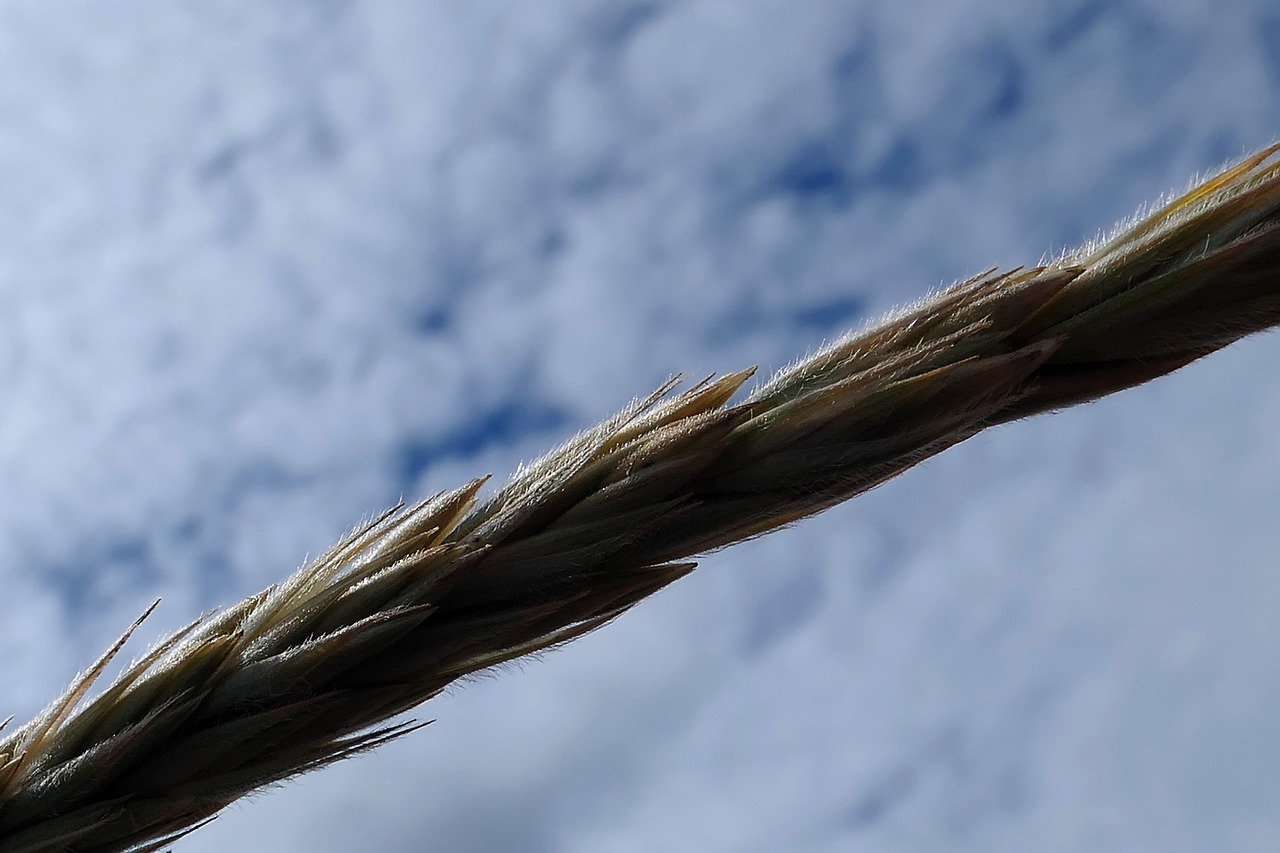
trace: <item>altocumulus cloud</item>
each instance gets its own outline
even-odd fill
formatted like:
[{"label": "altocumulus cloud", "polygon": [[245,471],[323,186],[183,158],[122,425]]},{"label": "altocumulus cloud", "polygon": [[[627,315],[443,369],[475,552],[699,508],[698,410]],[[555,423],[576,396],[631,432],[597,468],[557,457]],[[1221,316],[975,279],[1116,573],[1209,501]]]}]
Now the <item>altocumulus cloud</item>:
[{"label": "altocumulus cloud", "polygon": [[[473,2],[99,3],[7,3],[0,16],[0,388],[2,710],[28,717],[157,595],[153,634],[266,586],[384,504],[511,467],[669,376],[777,365],[898,302],[993,264],[1029,263],[1081,240],[1194,173],[1270,141],[1280,127],[1280,18],[1267,2],[888,2]],[[1278,344],[1263,337],[1116,400],[984,435],[871,494],[791,531],[708,558],[701,570],[592,638],[437,700],[420,714],[440,721],[407,741],[237,806],[180,849],[576,851],[1256,849],[1280,843],[1275,640],[1274,524],[1280,456],[1273,429],[1280,388],[1267,387]]]}]

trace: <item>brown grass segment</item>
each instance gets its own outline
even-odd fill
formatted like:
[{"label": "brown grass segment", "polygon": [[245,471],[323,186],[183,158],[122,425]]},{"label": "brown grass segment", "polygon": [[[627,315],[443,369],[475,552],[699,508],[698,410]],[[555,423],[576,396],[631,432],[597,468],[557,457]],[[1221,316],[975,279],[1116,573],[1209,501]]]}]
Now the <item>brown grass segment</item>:
[{"label": "brown grass segment", "polygon": [[138,624],[41,714],[0,741],[0,852],[154,850],[190,831],[242,795],[399,737],[416,726],[385,721],[433,697],[459,677],[580,637],[693,569],[689,558],[778,528],[859,494],[987,427],[1093,399],[1158,377],[1280,320],[1280,166],[1275,145],[1220,173],[1105,239],[1037,268],[985,273],[908,307],[799,361],[733,404],[752,371],[706,380],[680,392],[672,382],[518,472],[507,485],[481,501],[482,478],[411,508],[397,507],[362,527],[289,579],[220,613],[204,616],[163,641],[91,700],[87,692]]}]

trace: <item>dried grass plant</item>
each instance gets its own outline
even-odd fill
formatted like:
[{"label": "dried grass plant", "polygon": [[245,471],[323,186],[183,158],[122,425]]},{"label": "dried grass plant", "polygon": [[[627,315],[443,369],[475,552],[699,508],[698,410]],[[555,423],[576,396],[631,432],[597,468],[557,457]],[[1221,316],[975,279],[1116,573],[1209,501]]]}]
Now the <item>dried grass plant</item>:
[{"label": "dried grass plant", "polygon": [[417,727],[385,721],[429,699],[462,676],[576,639],[694,569],[690,557],[765,533],[857,495],[990,426],[1083,402],[1156,378],[1280,320],[1280,147],[1274,145],[1099,240],[1039,268],[983,273],[842,339],[779,373],[740,402],[730,403],[752,371],[707,380],[680,392],[670,383],[528,466],[488,499],[479,500],[482,478],[410,508],[397,507],[363,526],[292,577],[222,612],[202,617],[158,644],[91,700],[87,694],[136,624],[41,714],[0,741],[0,852],[155,850],[188,832],[249,792],[383,744]]}]

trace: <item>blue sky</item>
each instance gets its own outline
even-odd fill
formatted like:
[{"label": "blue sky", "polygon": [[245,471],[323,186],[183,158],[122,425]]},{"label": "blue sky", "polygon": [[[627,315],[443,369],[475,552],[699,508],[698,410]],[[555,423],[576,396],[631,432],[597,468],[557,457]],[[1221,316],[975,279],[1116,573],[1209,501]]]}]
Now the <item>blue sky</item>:
[{"label": "blue sky", "polygon": [[[0,8],[0,528],[0,714],[31,715],[157,596],[165,599],[138,647],[204,610],[258,591],[385,505],[513,467],[669,377],[780,365],[896,304],[993,265],[1031,264],[1088,238],[1199,172],[1272,141],[1280,131],[1280,16],[1266,0],[891,2],[374,2],[23,3]],[[699,571],[575,646],[453,690],[417,715],[438,721],[400,744],[254,798],[180,845],[179,850],[580,851],[1273,850],[1280,845],[1280,760],[1275,508],[1280,505],[1280,387],[1270,387],[1280,343],[1263,335],[1152,385],[1085,408],[993,430],[822,518],[707,558]]]}]

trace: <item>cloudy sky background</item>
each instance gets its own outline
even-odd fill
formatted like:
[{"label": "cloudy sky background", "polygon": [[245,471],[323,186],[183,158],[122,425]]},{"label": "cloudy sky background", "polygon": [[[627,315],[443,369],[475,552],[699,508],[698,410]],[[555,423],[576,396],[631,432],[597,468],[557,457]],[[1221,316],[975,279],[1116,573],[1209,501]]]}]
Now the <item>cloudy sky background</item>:
[{"label": "cloudy sky background", "polygon": [[[165,599],[138,647],[213,605],[231,603],[277,580],[371,512],[528,459],[679,371],[694,377],[759,364],[765,372],[903,301],[992,265],[1029,264],[1090,237],[1158,194],[1280,135],[1280,14],[1268,0],[1011,0],[412,2],[120,2],[13,0],[0,8],[0,715],[31,716],[155,597]],[[418,713],[438,722],[396,745],[238,805],[178,850],[716,851],[1273,850],[1280,848],[1280,573],[1275,572],[1280,500],[1280,338],[1264,335],[1151,385],[1085,408],[989,432],[820,519],[705,559],[701,570],[578,645],[464,687]]]}]

